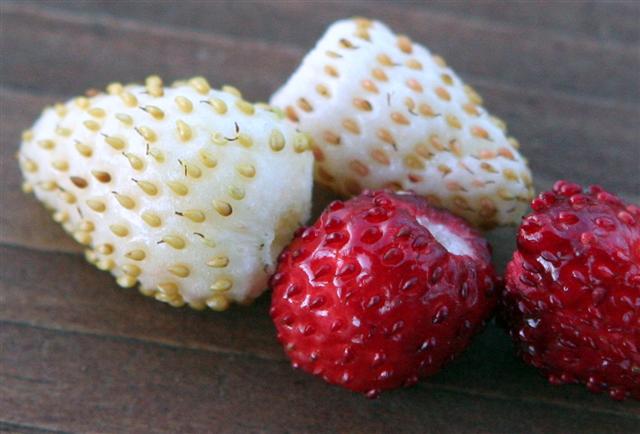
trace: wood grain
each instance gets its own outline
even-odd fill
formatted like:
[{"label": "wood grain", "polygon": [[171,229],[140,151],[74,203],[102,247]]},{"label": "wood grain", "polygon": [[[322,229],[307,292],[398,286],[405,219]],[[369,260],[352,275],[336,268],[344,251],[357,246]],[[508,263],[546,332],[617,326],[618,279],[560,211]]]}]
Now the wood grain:
[{"label": "wood grain", "polygon": [[75,431],[136,432],[273,432],[317,433],[330,427],[337,432],[365,433],[412,432],[436,433],[489,431],[496,432],[537,432],[541,433],[602,432],[613,425],[620,431],[631,431],[637,424],[637,418],[558,407],[542,403],[485,397],[479,399],[466,393],[439,389],[427,385],[393,393],[384,399],[370,401],[327,385],[299,372],[292,372],[289,365],[244,357],[171,348],[152,343],[140,343],[122,339],[69,332],[60,332],[5,323],[0,330],[0,345],[14,349],[0,354],[0,401],[9,411],[14,410],[14,420],[20,424],[24,406],[32,409],[30,422],[49,429],[63,428]]},{"label": "wood grain", "polygon": [[[382,19],[400,32],[411,28],[411,37],[428,45],[434,52],[442,54],[464,76],[500,81],[527,89],[595,96],[633,102],[640,101],[640,84],[636,78],[640,68],[640,58],[634,46],[608,45],[552,33],[547,31],[513,26],[498,26],[448,15],[436,14],[391,4],[377,4],[374,9],[368,4],[344,2],[325,7],[321,3],[315,6],[303,1],[264,3],[234,2],[213,2],[207,5],[207,13],[202,13],[202,2],[185,2],[178,3],[160,2],[130,2],[124,7],[114,2],[64,3],[60,5],[86,13],[73,15],[56,12],[56,17],[61,20],[75,20],[85,16],[85,23],[96,25],[107,23],[115,24],[112,18],[126,19],[130,28],[146,20],[150,33],[171,34],[175,29],[157,25],[158,23],[181,27],[187,31],[199,30],[211,34],[240,37],[259,42],[275,41],[308,49],[332,21],[356,15],[370,15]],[[20,10],[45,14],[42,8],[16,7]],[[140,44],[141,49],[149,53],[154,51],[155,44]],[[100,12],[99,18],[95,15],[87,16],[87,11]],[[154,12],[153,21],[149,20],[149,10]],[[264,20],[265,13],[271,15],[272,19]],[[280,50],[274,46],[272,52],[276,53]],[[279,61],[275,55],[272,62]]]},{"label": "wood grain", "polygon": [[418,3],[426,10],[444,12],[458,16],[484,20],[488,26],[496,22],[507,23],[517,27],[528,26],[540,30],[557,32],[605,42],[616,42],[634,44],[640,42],[640,28],[637,17],[640,13],[640,3],[631,0],[623,1],[592,2],[580,1],[551,1],[547,0],[535,2],[535,7],[531,7],[534,2],[507,2],[499,0],[477,0],[473,2],[458,0],[437,0]]},{"label": "wood grain", "polygon": [[[354,12],[373,17],[380,16],[388,10],[403,11],[409,14],[421,9],[432,15],[441,16],[453,15],[462,22],[472,21],[481,22],[485,27],[511,26],[515,29],[572,36],[584,40],[594,40],[605,43],[617,42],[627,44],[640,41],[640,31],[636,19],[640,11],[638,3],[630,0],[622,0],[603,2],[571,1],[558,2],[539,0],[535,2],[536,7],[531,7],[533,2],[506,2],[499,0],[477,0],[471,3],[462,0],[402,1],[378,1],[375,7],[364,1],[352,1],[347,5],[332,5],[336,14],[345,17]],[[55,7],[78,11],[93,15],[104,14],[150,20],[152,11],[154,22],[166,24],[195,26],[207,31],[254,36],[256,31],[269,38],[277,38],[289,43],[293,41],[283,35],[296,30],[279,28],[278,23],[290,16],[293,0],[289,0],[284,4],[265,4],[253,2],[218,1],[216,5],[208,6],[205,14],[201,3],[193,0],[173,4],[166,2],[159,4],[151,1],[121,2],[126,4],[126,10],[108,0],[94,0],[90,2],[74,1],[58,2]],[[301,1],[297,0],[296,8],[302,8]],[[267,14],[272,19],[260,19]],[[242,26],[233,25],[239,22],[246,24]]]}]

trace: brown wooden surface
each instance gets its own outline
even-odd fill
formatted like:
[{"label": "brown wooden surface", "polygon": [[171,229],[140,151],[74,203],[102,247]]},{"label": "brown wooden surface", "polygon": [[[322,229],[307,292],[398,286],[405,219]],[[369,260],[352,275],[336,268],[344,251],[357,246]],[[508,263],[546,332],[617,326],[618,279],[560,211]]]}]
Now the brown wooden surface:
[{"label": "brown wooden surface", "polygon": [[[223,314],[172,308],[117,287],[111,277],[85,263],[76,247],[33,198],[20,193],[20,177],[14,158],[21,130],[29,126],[44,105],[113,81],[138,81],[155,72],[168,79],[204,74],[213,84],[234,83],[251,99],[264,100],[282,83],[330,21],[358,14],[381,19],[444,56],[455,69],[484,95],[489,109],[505,119],[530,160],[538,189],[548,187],[557,177],[602,184],[637,203],[640,197],[640,10],[638,2],[504,2],[495,0],[475,2],[439,1],[427,3],[309,2],[53,2],[0,2],[0,431],[32,433],[49,432],[343,432],[350,433],[429,432],[541,432],[640,432],[640,403],[617,403],[576,386],[552,387],[532,369],[518,361],[504,332],[492,324],[458,360],[430,380],[410,389],[389,393],[372,402],[291,369],[275,339],[268,315],[268,294],[251,307],[236,307]],[[502,267],[513,249],[513,229],[500,229],[487,235],[494,245],[496,263]],[[318,209],[331,197],[325,191],[316,191]]]}]

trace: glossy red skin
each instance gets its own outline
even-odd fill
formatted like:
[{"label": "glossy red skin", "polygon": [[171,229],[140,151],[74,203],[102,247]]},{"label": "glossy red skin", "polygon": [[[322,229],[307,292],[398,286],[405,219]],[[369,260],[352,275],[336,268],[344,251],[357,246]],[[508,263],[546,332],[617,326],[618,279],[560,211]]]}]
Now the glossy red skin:
[{"label": "glossy red skin", "polygon": [[[412,195],[380,191],[365,193],[346,202],[333,202],[314,225],[300,232],[281,256],[278,269],[272,280],[273,289],[271,315],[278,331],[278,336],[294,366],[321,377],[327,381],[373,397],[383,390],[414,384],[420,378],[433,374],[467,346],[472,336],[482,327],[494,308],[497,296],[494,292],[495,279],[489,244],[462,219],[432,207],[423,199]],[[416,216],[425,216],[432,221],[440,222],[468,241],[476,257],[450,255],[418,221]]]},{"label": "glossy red skin", "polygon": [[532,202],[533,212],[524,218],[517,237],[518,248],[507,268],[505,279],[506,288],[501,299],[501,313],[524,360],[528,363],[541,369],[553,384],[581,382],[594,392],[607,390],[615,400],[630,396],[640,400],[640,210],[596,186],[583,193],[580,186],[559,180],[551,192],[544,192]]}]

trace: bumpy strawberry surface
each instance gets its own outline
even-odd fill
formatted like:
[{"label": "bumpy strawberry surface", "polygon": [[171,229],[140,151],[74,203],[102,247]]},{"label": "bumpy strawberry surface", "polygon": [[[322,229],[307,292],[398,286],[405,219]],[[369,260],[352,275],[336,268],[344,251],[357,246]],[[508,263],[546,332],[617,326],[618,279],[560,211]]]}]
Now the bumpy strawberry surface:
[{"label": "bumpy strawberry surface", "polygon": [[518,224],[532,197],[531,175],[525,160],[519,152],[517,140],[507,135],[504,122],[490,115],[482,106],[482,98],[455,73],[442,59],[406,36],[395,34],[381,22],[362,19],[340,20],[331,25],[289,80],[271,99],[271,103],[285,110],[286,116],[314,138],[315,170],[316,180],[345,195],[355,195],[363,188],[386,188],[410,190],[427,197],[432,203],[446,208],[479,226],[487,227],[502,224]]},{"label": "bumpy strawberry surface", "polygon": [[294,366],[321,377],[327,381],[373,397],[381,391],[415,383],[420,378],[433,374],[467,346],[471,338],[489,316],[495,303],[493,292],[495,281],[489,244],[464,221],[448,212],[433,208],[425,200],[414,195],[380,191],[365,193],[346,202],[333,202],[313,225],[300,231],[280,257],[277,272],[272,278],[273,292],[271,314],[278,331],[278,336]]},{"label": "bumpy strawberry surface", "polygon": [[640,209],[597,186],[584,190],[581,186],[560,180],[551,191],[542,193],[532,203],[533,212],[524,219],[517,237],[518,248],[507,268],[505,280],[506,286],[501,302],[503,316],[524,361],[543,370],[553,384],[581,382],[594,392],[607,390],[614,399],[630,396],[640,400]]},{"label": "bumpy strawberry surface", "polygon": [[285,122],[276,110],[247,102],[234,87],[213,90],[204,78],[198,77],[166,88],[158,77],[152,76],[142,85],[111,84],[106,91],[46,108],[31,130],[25,132],[18,156],[25,179],[25,187],[54,212],[54,218],[81,243],[87,246],[87,259],[102,269],[111,271],[123,288],[139,284],[142,292],[175,306],[187,304],[195,308],[225,309],[231,301],[247,302],[258,296],[266,287],[278,253],[308,216],[311,199],[312,177],[312,158],[306,137]]}]

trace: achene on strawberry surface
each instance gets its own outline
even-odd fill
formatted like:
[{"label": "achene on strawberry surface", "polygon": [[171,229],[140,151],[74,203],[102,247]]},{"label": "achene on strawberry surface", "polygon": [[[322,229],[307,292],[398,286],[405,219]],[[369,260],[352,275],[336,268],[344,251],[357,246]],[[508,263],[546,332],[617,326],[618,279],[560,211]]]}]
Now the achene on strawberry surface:
[{"label": "achene on strawberry surface", "polygon": [[411,193],[367,192],[346,202],[333,202],[312,226],[301,230],[280,257],[278,269],[271,281],[273,290],[271,314],[278,332],[278,336],[294,366],[321,377],[327,381],[373,397],[383,390],[415,384],[419,379],[433,374],[465,348],[490,315],[496,302],[494,293],[495,277],[488,243],[462,219],[430,206],[426,200]]}]

